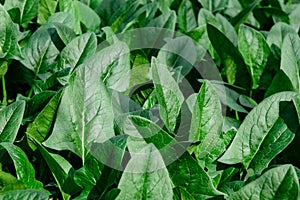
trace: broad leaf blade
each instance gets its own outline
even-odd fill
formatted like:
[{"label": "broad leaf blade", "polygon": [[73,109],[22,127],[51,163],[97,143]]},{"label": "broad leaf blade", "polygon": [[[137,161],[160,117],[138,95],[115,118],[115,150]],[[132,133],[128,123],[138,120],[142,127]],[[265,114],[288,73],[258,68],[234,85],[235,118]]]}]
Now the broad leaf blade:
[{"label": "broad leaf blade", "polygon": [[196,19],[195,16],[193,9],[192,2],[191,4],[190,0],[183,0],[180,5],[178,9],[178,17],[177,19],[179,28],[183,31],[186,32],[188,32],[195,28],[197,25]]},{"label": "broad leaf blade", "polygon": [[165,65],[161,65],[155,58],[153,58],[151,64],[152,73],[152,77],[157,94],[157,98],[159,103],[160,109],[160,114],[162,119],[170,132],[174,132],[176,125],[177,118],[179,114],[184,98],[176,82],[173,78],[171,74],[168,70]]},{"label": "broad leaf blade", "polygon": [[9,191],[2,194],[0,194],[0,198],[4,200],[19,200],[23,199],[30,200],[47,200],[49,199],[49,195],[39,190],[11,190],[13,191]]},{"label": "broad leaf blade", "polygon": [[38,17],[37,21],[39,24],[43,24],[47,21],[48,17],[55,13],[55,12],[57,5],[58,2],[55,0],[40,0],[39,6],[38,9],[38,13],[37,17]]},{"label": "broad leaf blade", "polygon": [[114,136],[113,125],[113,113],[110,96],[109,95],[107,89],[96,72],[92,65],[81,65],[72,75],[70,79],[70,85],[65,89],[60,106],[59,107],[56,120],[52,134],[45,143],[46,146],[57,150],[69,150],[81,157],[84,165],[86,157],[88,154],[92,143],[97,142],[103,142]]},{"label": "broad leaf blade", "polygon": [[23,101],[18,101],[0,110],[0,142],[14,142],[15,139],[20,126],[22,121],[25,108],[25,102]]},{"label": "broad leaf blade", "polygon": [[[271,96],[266,99],[253,109],[247,116],[243,122],[238,130],[237,134],[230,146],[225,153],[218,161],[228,164],[235,164],[240,162],[244,165],[247,170],[252,160],[256,159],[256,156],[259,156],[259,150],[269,152],[269,160],[264,160],[264,164],[268,164],[272,158],[280,152],[286,145],[278,149],[276,148],[281,146],[281,140],[285,140],[280,136],[283,134],[288,134],[286,124],[280,122],[279,113],[279,103],[282,101],[291,101],[293,97],[297,96],[297,93],[289,92],[282,92]],[[260,167],[257,170],[258,174],[262,169]],[[288,143],[291,142],[291,137],[288,141]],[[271,147],[270,151],[267,150]],[[265,144],[266,141],[269,144]]]},{"label": "broad leaf blade", "polygon": [[298,177],[297,176],[294,167],[291,165],[284,165],[271,169],[266,172],[260,177],[254,181],[248,184],[238,191],[230,195],[228,199],[232,200],[247,199],[261,199],[259,200],[266,199],[285,199],[294,200],[298,199],[299,187]]},{"label": "broad leaf blade", "polygon": [[122,176],[118,187],[121,191],[117,198],[118,200],[147,199],[162,199],[171,200],[173,195],[171,183],[167,169],[164,167],[164,163],[158,151],[154,146],[150,144],[145,147],[140,153],[134,154],[128,163]]}]

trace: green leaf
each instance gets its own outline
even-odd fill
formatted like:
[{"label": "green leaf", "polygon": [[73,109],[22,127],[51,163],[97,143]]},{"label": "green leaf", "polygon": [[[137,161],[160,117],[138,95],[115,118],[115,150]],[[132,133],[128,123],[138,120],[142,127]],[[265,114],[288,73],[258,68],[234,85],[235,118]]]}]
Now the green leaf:
[{"label": "green leaf", "polygon": [[55,13],[57,5],[58,2],[55,0],[40,0],[39,4],[37,18],[38,16],[37,21],[39,24],[43,24],[47,21],[48,17],[49,17]]},{"label": "green leaf", "polygon": [[118,42],[108,47],[107,47],[96,53],[84,62],[84,66],[90,67],[94,69],[94,73],[101,78],[107,87],[118,91],[122,92],[128,89],[130,78],[130,60],[129,55],[130,57],[130,51],[128,47],[124,42]]},{"label": "green leaf", "polygon": [[151,73],[155,88],[157,93],[156,94],[159,104],[160,111],[160,115],[165,124],[170,132],[174,132],[176,125],[177,118],[180,112],[181,106],[184,100],[183,94],[181,92],[176,82],[173,78],[171,74],[168,70],[165,65],[161,65],[155,58],[152,58],[151,67]]},{"label": "green leaf", "polygon": [[119,183],[118,187],[121,191],[117,198],[118,200],[137,199],[162,199],[171,200],[173,195],[171,183],[168,172],[164,165],[163,159],[162,159],[158,150],[152,145],[150,144],[142,149],[142,151],[136,154],[133,154],[127,165]]},{"label": "green leaf", "polygon": [[272,81],[265,94],[265,97],[271,96],[271,95],[279,92],[288,91],[295,91],[295,89],[292,84],[291,80],[287,76],[282,70],[279,70],[274,77]]},{"label": "green leaf", "polygon": [[11,190],[13,191],[9,191],[2,194],[0,194],[0,199],[5,200],[19,200],[23,199],[30,200],[47,200],[49,199],[49,195],[39,190]]},{"label": "green leaf", "polygon": [[34,33],[26,44],[22,50],[22,51],[24,55],[24,60],[22,60],[22,63],[29,69],[33,71],[35,75],[40,74],[46,73],[48,69],[50,69],[59,53],[59,52],[51,40],[51,38],[46,28],[42,28],[34,32]]},{"label": "green leaf", "polygon": [[174,39],[169,39],[165,45],[161,48],[158,54],[157,58],[161,64],[167,65],[170,71],[179,70],[176,68],[182,67],[181,72],[181,74],[183,77],[187,75],[193,67],[196,61],[197,57],[197,51],[195,46],[193,42],[189,37],[185,36],[181,36]]},{"label": "green leaf", "polygon": [[283,41],[281,55],[281,62],[280,67],[283,72],[288,76],[293,86],[295,91],[300,92],[300,39],[298,35],[299,34],[287,34]]},{"label": "green leaf", "polygon": [[0,142],[14,142],[15,139],[17,135],[19,128],[21,124],[25,108],[25,102],[23,101],[19,101],[1,109],[0,112]]},{"label": "green leaf", "polygon": [[10,143],[6,142],[2,142],[0,145],[1,146],[7,151],[13,162],[15,167],[18,180],[20,180],[24,185],[27,189],[38,189],[43,190],[43,184],[35,179],[35,171],[32,165],[28,159],[26,155],[22,150],[22,149]]},{"label": "green leaf", "polygon": [[32,139],[41,143],[42,143],[47,136],[51,128],[51,126],[55,118],[55,114],[62,95],[62,92],[60,92],[50,99],[50,100],[40,113],[39,113],[35,119],[32,123],[27,126],[26,132],[28,144],[31,148],[31,149],[35,150],[36,148],[35,144],[32,141]]},{"label": "green leaf", "polygon": [[84,26],[86,29],[86,31],[94,31],[98,29],[99,29],[101,21],[99,16],[95,13],[95,11],[91,9],[91,8],[84,4],[79,1],[76,1],[78,5],[78,10],[80,21]]},{"label": "green leaf", "polygon": [[218,53],[222,60],[225,67],[226,74],[228,82],[231,84],[235,83],[235,85],[236,85],[243,88],[247,91],[250,91],[251,83],[251,78],[246,65],[240,53],[237,48],[233,45],[225,35],[215,27],[209,24],[207,24],[207,29],[209,38],[213,46]]},{"label": "green leaf", "polygon": [[83,165],[93,142],[103,142],[114,136],[113,125],[113,113],[110,96],[109,95],[107,89],[101,80],[93,65],[82,65],[70,76],[70,84],[65,90],[58,111],[52,134],[44,144],[48,147],[58,150],[69,150],[82,158]]},{"label": "green leaf", "polygon": [[0,195],[5,192],[11,190],[18,190],[25,189],[25,188],[24,184],[12,175],[8,173],[1,171],[0,172]]},{"label": "green leaf", "polygon": [[6,57],[6,59],[11,59],[13,58],[20,59],[21,55],[20,46],[19,48],[18,42],[19,32],[18,28],[16,24],[14,24],[9,15],[2,5],[0,5],[1,27],[0,25],[0,39],[1,37],[0,44],[0,57]]},{"label": "green leaf", "polygon": [[38,15],[38,10],[39,0],[21,0],[23,1],[17,0],[8,0],[10,1],[5,1],[4,8],[10,12],[13,19],[16,18],[14,22],[19,23],[25,27],[26,27],[29,22]]},{"label": "green leaf", "polygon": [[68,161],[61,156],[57,154],[49,153],[39,142],[35,142],[35,144],[38,148],[43,158],[46,162],[52,173],[57,183],[59,188],[63,195],[64,199],[65,200],[69,199],[71,195],[76,193],[80,190],[79,186],[75,183],[73,179],[74,169]]},{"label": "green leaf", "polygon": [[202,160],[213,161],[219,157],[225,150],[225,147],[221,137],[222,130],[223,120],[221,105],[218,95],[213,86],[207,81],[202,85],[193,108],[192,118],[189,139],[193,141],[200,141],[200,145],[197,146],[195,154],[197,159]]},{"label": "green leaf", "polygon": [[261,33],[247,26],[243,25],[241,25],[239,29],[239,46],[238,44],[239,50],[243,57],[245,62],[250,70],[251,75],[252,79],[252,89],[257,89],[259,85],[259,81],[267,63],[268,58],[270,54],[270,49],[263,36]]},{"label": "green leaf", "polygon": [[285,199],[294,200],[298,199],[299,188],[299,184],[297,176],[294,167],[291,165],[283,165],[271,169],[266,172],[260,177],[254,181],[244,186],[243,188],[236,192],[231,194],[228,199],[232,200],[239,199],[280,199]]},{"label": "green leaf", "polygon": [[205,199],[210,196],[215,196],[224,194],[215,189],[210,178],[206,173],[199,165],[196,160],[195,160],[187,153],[185,153],[175,162],[168,166],[168,170],[173,183],[175,187],[181,187],[185,189],[190,195],[196,199]]},{"label": "green leaf", "polygon": [[60,59],[61,65],[65,68],[70,67],[71,71],[84,62],[88,56],[92,55],[96,52],[97,42],[96,37],[94,33],[85,33],[73,39],[62,51],[60,55]]},{"label": "green leaf", "polygon": [[253,168],[256,173],[260,173],[264,168],[261,166],[267,166],[271,160],[287,146],[293,139],[294,135],[284,122],[279,115],[279,103],[282,101],[291,101],[293,97],[297,96],[297,93],[289,92],[281,92],[267,98],[257,106],[248,114],[238,130],[237,134],[230,146],[222,157],[218,161],[228,164],[235,164],[241,162],[246,169]]},{"label": "green leaf", "polygon": [[197,24],[195,16],[193,9],[192,3],[188,0],[183,0],[180,5],[178,9],[178,17],[177,19],[179,28],[183,31],[186,32],[188,32],[196,28]]}]

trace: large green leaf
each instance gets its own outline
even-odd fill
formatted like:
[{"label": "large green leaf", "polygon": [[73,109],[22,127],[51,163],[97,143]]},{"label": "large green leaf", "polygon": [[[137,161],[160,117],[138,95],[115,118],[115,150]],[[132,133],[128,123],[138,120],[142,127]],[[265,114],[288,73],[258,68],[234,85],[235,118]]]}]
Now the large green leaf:
[{"label": "large green leaf", "polygon": [[160,115],[165,124],[170,132],[174,132],[176,126],[177,118],[180,112],[181,106],[184,100],[183,94],[181,92],[177,84],[172,75],[165,65],[160,64],[155,58],[152,58],[151,67],[152,77],[156,91],[156,96],[158,100],[159,104],[160,111]]},{"label": "large green leaf", "polygon": [[19,34],[18,28],[16,24],[14,24],[9,15],[2,5],[0,5],[0,12],[1,20],[0,18],[1,23],[0,30],[0,39],[1,37],[0,44],[0,58],[6,57],[7,59],[16,58],[20,58],[21,53],[20,48],[18,44],[18,36],[19,38],[18,32]]},{"label": "large green leaf", "polygon": [[238,50],[229,40],[224,34],[215,27],[209,24],[207,24],[207,29],[209,38],[213,46],[221,58],[223,62],[225,69],[228,82],[232,84],[233,83],[245,89],[247,92],[250,91],[251,85],[251,78],[247,67],[242,57],[242,56]]},{"label": "large green leaf", "polygon": [[17,0],[8,0],[10,1],[5,1],[4,8],[9,11],[13,19],[15,19],[15,22],[19,23],[24,26],[24,24],[26,28],[28,22],[29,22],[38,15],[38,10],[39,0],[21,0],[23,1]]},{"label": "large green leaf", "polygon": [[86,58],[91,55],[95,53],[96,49],[97,43],[96,37],[94,33],[85,33],[73,39],[62,51],[60,55],[60,60],[62,67],[66,68],[69,67],[71,68],[71,71],[77,66],[83,63]]},{"label": "large green leaf", "polygon": [[271,169],[266,172],[260,177],[254,181],[244,186],[243,188],[236,192],[231,194],[228,199],[233,200],[248,199],[252,200],[275,199],[279,199],[294,200],[298,199],[299,187],[299,182],[294,167],[291,165],[283,165]]},{"label": "large green leaf", "polygon": [[193,9],[192,2],[191,4],[190,0],[183,0],[180,5],[178,9],[178,17],[177,19],[179,28],[183,31],[186,32],[188,32],[196,28],[197,24],[195,16]]},{"label": "large green leaf", "polygon": [[190,140],[196,141],[200,141],[200,143],[196,148],[195,152],[197,159],[202,160],[213,161],[219,157],[225,150],[226,147],[221,137],[223,121],[222,110],[218,95],[213,86],[208,82],[204,82],[199,92],[195,103],[193,109],[190,133]]},{"label": "large green leaf", "polygon": [[27,189],[38,189],[43,190],[43,184],[35,179],[35,171],[32,165],[28,159],[26,155],[22,150],[22,149],[12,144],[7,142],[2,142],[4,143],[0,143],[0,147],[1,145],[7,151],[13,162],[15,167],[18,180],[19,180],[24,184]]},{"label": "large green leaf", "polygon": [[23,183],[15,177],[9,173],[3,172],[5,171],[0,171],[0,194],[7,191],[12,190],[25,189],[25,187]]},{"label": "large green leaf", "polygon": [[25,102],[23,101],[18,101],[0,110],[0,142],[14,142],[15,139],[17,135],[19,128],[21,124],[25,108]]},{"label": "large green leaf", "polygon": [[245,62],[249,68],[250,70],[252,81],[252,87],[253,89],[257,89],[259,85],[259,81],[267,63],[268,58],[270,53],[270,49],[263,36],[261,33],[247,26],[243,25],[241,25],[239,29],[239,44],[238,46],[241,53],[243,57]]},{"label": "large green leaf", "polygon": [[28,126],[26,130],[26,134],[28,138],[28,143],[30,147],[35,151],[36,147],[32,141],[32,139],[33,139],[41,143],[42,143],[47,136],[50,130],[55,117],[56,111],[58,107],[62,94],[62,92],[60,92],[50,99],[50,100],[40,113],[37,116],[34,121],[30,124]]},{"label": "large green leaf", "polygon": [[279,153],[292,141],[294,134],[292,133],[279,115],[279,105],[281,101],[291,101],[293,97],[297,96],[297,93],[289,92],[282,92],[273,95],[267,98],[257,106],[248,114],[238,130],[237,134],[230,146],[225,153],[218,161],[229,164],[233,164],[242,162],[246,169],[253,168],[256,173],[260,173],[278,153]]},{"label": "large green leaf", "polygon": [[127,165],[119,183],[118,187],[121,191],[117,198],[118,200],[147,199],[162,199],[171,200],[173,195],[171,183],[168,172],[164,165],[163,159],[162,159],[158,150],[151,143],[142,149],[142,151],[136,154],[133,154]]},{"label": "large green leaf", "polygon": [[22,60],[22,63],[29,69],[33,71],[35,75],[40,74],[46,73],[48,69],[50,69],[59,53],[59,52],[51,40],[50,34],[49,34],[47,29],[43,28],[41,28],[35,32],[34,33],[26,44],[22,50],[22,51],[24,55],[24,60]]},{"label": "large green leaf", "polygon": [[19,200],[23,199],[30,200],[47,200],[49,199],[49,195],[39,190],[11,190],[13,191],[9,191],[2,194],[0,194],[0,198],[4,200]]},{"label": "large green leaf", "polygon": [[280,67],[283,72],[288,76],[293,86],[295,91],[299,92],[300,90],[300,39],[298,35],[299,34],[287,34],[283,41],[281,55],[281,65]]},{"label": "large green leaf", "polygon": [[81,65],[72,75],[70,78],[70,85],[65,90],[58,111],[55,124],[54,125],[53,132],[45,143],[46,146],[57,150],[69,150],[81,157],[83,165],[93,142],[103,142],[114,136],[113,123],[113,113],[110,96],[109,95],[107,89],[101,80],[93,65]]},{"label": "large green leaf", "polygon": [[44,24],[51,15],[54,14],[56,9],[57,5],[58,2],[55,0],[40,0],[38,9],[37,22],[40,24]]},{"label": "large green leaf", "polygon": [[187,153],[185,153],[175,162],[168,166],[168,170],[173,183],[175,187],[180,187],[180,186],[186,190],[186,192],[196,199],[205,199],[212,196],[221,195],[224,194],[216,190],[213,185],[212,181],[208,175],[192,157]]}]

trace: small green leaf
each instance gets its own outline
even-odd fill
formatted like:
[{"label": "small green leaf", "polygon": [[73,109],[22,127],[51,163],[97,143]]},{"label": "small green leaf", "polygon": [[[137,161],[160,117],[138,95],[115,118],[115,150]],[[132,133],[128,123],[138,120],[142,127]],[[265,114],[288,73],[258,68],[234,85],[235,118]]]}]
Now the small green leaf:
[{"label": "small green leaf", "polygon": [[15,139],[17,135],[17,133],[21,124],[25,108],[25,102],[23,101],[19,101],[1,109],[0,112],[0,142],[14,142]]},{"label": "small green leaf", "polygon": [[243,188],[236,192],[232,194],[227,198],[231,200],[250,199],[257,199],[261,200],[266,199],[285,199],[294,200],[298,199],[299,187],[299,182],[294,167],[291,165],[283,165],[271,169],[266,172],[260,177],[254,181],[244,186]]},{"label": "small green leaf", "polygon": [[116,200],[149,199],[160,199],[171,200],[173,195],[171,183],[168,172],[164,165],[163,159],[162,159],[158,150],[152,145],[150,144],[142,149],[142,151],[136,154],[133,154],[127,165],[119,183],[118,187],[121,191]]},{"label": "small green leaf", "polygon": [[0,195],[5,192],[11,190],[18,190],[25,189],[25,188],[24,184],[12,175],[3,171],[0,171]]},{"label": "small green leaf", "polygon": [[195,16],[193,9],[192,2],[191,4],[190,0],[183,0],[180,5],[178,9],[178,17],[177,19],[179,28],[183,31],[186,32],[188,32],[196,28],[197,24]]},{"label": "small green leaf", "polygon": [[48,17],[49,17],[54,14],[56,9],[57,5],[58,2],[55,0],[40,0],[39,6],[38,9],[38,17],[37,21],[39,24],[43,24],[47,21]]}]

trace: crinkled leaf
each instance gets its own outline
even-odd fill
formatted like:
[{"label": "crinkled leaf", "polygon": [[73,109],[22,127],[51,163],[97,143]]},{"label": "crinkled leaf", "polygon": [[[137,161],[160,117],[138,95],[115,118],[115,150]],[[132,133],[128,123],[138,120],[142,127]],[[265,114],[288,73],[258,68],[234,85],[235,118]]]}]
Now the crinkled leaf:
[{"label": "crinkled leaf", "polygon": [[118,187],[121,191],[117,198],[118,200],[135,199],[162,199],[171,200],[173,195],[171,183],[168,172],[164,165],[163,159],[162,159],[158,150],[152,145],[150,144],[144,147],[140,153],[133,154],[127,165],[119,183]]},{"label": "crinkled leaf", "polygon": [[[279,115],[279,103],[282,101],[291,101],[293,97],[297,96],[297,93],[289,92],[282,92],[271,96],[266,99],[257,106],[248,114],[238,130],[237,134],[230,146],[225,153],[218,161],[229,164],[233,164],[241,162],[247,168],[251,167],[255,169],[256,165],[251,166],[251,162],[261,156],[260,151],[267,153],[266,159],[262,160],[257,160],[258,164],[267,165],[272,159],[274,157],[284,149],[288,143],[290,143],[294,134],[292,134],[285,123],[283,123]],[[259,167],[255,170],[259,173],[262,169]]]},{"label": "crinkled leaf", "polygon": [[152,77],[156,91],[156,96],[159,103],[160,113],[162,119],[170,132],[172,132],[175,130],[177,118],[180,112],[181,106],[184,100],[183,94],[181,92],[176,82],[173,78],[172,75],[165,65],[161,65],[155,58],[152,58],[151,67]]},{"label": "crinkled leaf", "polygon": [[252,88],[254,89],[258,88],[259,84],[259,81],[262,74],[267,63],[268,58],[270,53],[270,49],[263,36],[261,33],[247,26],[243,25],[241,25],[239,29],[239,50],[241,53],[247,66],[249,67],[252,79]]},{"label": "crinkled leaf", "polygon": [[232,200],[247,199],[256,200],[256,199],[260,200],[267,199],[285,199],[294,200],[298,199],[299,187],[299,183],[294,167],[291,165],[283,165],[271,169],[264,173],[263,175],[252,182],[244,186],[243,188],[236,192],[231,194],[228,199]]},{"label": "crinkled leaf", "polygon": [[38,189],[42,190],[43,188],[43,184],[35,179],[35,171],[32,165],[28,159],[26,155],[22,150],[22,149],[10,143],[6,142],[2,142],[0,145],[1,146],[7,151],[13,162],[15,167],[18,180],[20,180],[24,185],[27,189]]},{"label": "crinkled leaf", "polygon": [[19,101],[1,109],[0,112],[0,142],[14,142],[15,139],[17,135],[19,128],[21,124],[25,108],[25,102],[23,101]]},{"label": "crinkled leaf", "polygon": [[44,144],[48,147],[58,150],[69,150],[81,157],[84,165],[84,163],[93,142],[103,142],[114,136],[113,125],[113,113],[110,96],[109,95],[107,89],[101,80],[93,65],[81,65],[72,75],[70,78],[70,84],[65,90],[58,111],[52,134]]}]

